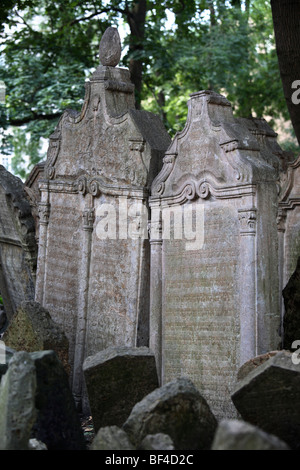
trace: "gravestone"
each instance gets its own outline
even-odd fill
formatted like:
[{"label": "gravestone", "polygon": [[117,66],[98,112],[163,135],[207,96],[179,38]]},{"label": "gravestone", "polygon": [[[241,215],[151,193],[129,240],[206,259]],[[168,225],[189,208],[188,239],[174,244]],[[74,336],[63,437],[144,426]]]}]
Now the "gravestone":
[{"label": "gravestone", "polygon": [[158,387],[158,380],[154,354],[147,347],[132,348],[131,347],[110,347],[91,356],[86,358],[83,365],[84,376],[88,394],[89,402],[95,430],[97,432],[99,428],[113,425],[122,426],[125,421],[128,417],[134,405],[151,392]]},{"label": "gravestone", "polygon": [[[151,183],[161,168],[163,154],[171,141],[159,118],[151,113],[135,109],[134,90],[128,69],[115,67],[115,58],[119,53],[119,41],[110,41],[111,33],[115,39],[118,31],[111,31],[101,40],[100,57],[103,61],[86,83],[86,96],[81,112],[66,110],[51,137],[43,176],[39,185],[41,196],[39,207],[39,248],[36,293],[36,300],[49,310],[52,317],[63,329],[69,339],[74,393],[79,404],[82,394],[82,366],[84,359],[110,346],[143,346],[148,344],[149,330],[149,241],[143,235],[147,231],[148,199]],[[107,61],[107,55],[115,56],[113,62]]]},{"label": "gravestone", "polygon": [[281,331],[283,343],[284,341],[284,335],[283,326],[285,310],[284,300],[281,294],[283,290],[287,285],[296,268],[298,259],[300,255],[300,154],[298,158],[288,162],[281,172],[278,213],[279,259],[280,287],[281,317],[282,321],[282,327]]},{"label": "gravestone", "polygon": [[165,155],[163,168],[153,183],[150,200],[151,214],[150,232],[151,264],[150,348],[155,351],[162,384],[184,374],[191,378],[208,402],[217,418],[236,417],[236,411],[231,402],[230,395],[239,367],[249,359],[277,348],[280,339],[277,332],[280,322],[279,305],[278,272],[274,267],[277,263],[277,229],[276,222],[278,202],[277,187],[280,165],[275,137],[264,120],[234,119],[230,103],[226,98],[212,91],[203,91],[192,94],[188,104],[188,118],[184,130],[176,135]]},{"label": "gravestone", "polygon": [[207,450],[210,448],[217,425],[217,421],[205,399],[200,393],[191,380],[185,377],[180,377],[156,389],[150,393],[134,406],[130,414],[123,427],[133,444],[139,447],[146,436],[156,434],[168,434],[174,443],[175,449],[184,450]]},{"label": "gravestone", "polygon": [[275,436],[267,433],[257,427],[243,421],[237,420],[224,420],[219,423],[214,439],[211,450],[280,450],[289,450],[289,446],[284,442]]},{"label": "gravestone", "polygon": [[233,402],[241,416],[245,421],[260,428],[265,432],[273,434],[285,442],[293,449],[299,450],[300,446],[300,400],[299,396],[300,378],[299,351],[294,353],[287,351],[280,351],[280,352],[252,371],[247,376],[237,383],[232,395]]},{"label": "gravestone", "polygon": [[82,429],[72,393],[69,386],[69,379],[61,362],[54,351],[49,350],[45,351],[38,351],[30,353],[30,357],[34,363],[35,369],[37,386],[35,397],[35,405],[37,412],[36,420],[33,426],[33,435],[40,441],[47,445],[47,450],[85,450],[86,446]]},{"label": "gravestone", "polygon": [[31,208],[31,212],[34,219],[35,225],[35,237],[38,245],[39,233],[39,223],[38,210],[40,199],[39,183],[43,176],[45,164],[45,162],[38,162],[33,168],[27,178],[24,184],[24,188]]},{"label": "gravestone", "polygon": [[283,294],[285,310],[283,321],[283,348],[290,350],[294,348],[293,342],[297,342],[296,345],[297,347],[300,343],[300,255],[294,272],[288,282],[283,291]]},{"label": "gravestone", "polygon": [[23,352],[16,352],[10,361],[9,367],[5,375],[1,378],[0,393],[0,450],[27,450],[32,428],[36,418],[35,398],[36,388],[36,374],[34,364],[29,353]]},{"label": "gravestone", "polygon": [[68,351],[69,347],[67,338],[61,329],[52,319],[48,311],[42,307],[39,303],[32,301],[24,301],[19,306],[10,324],[6,330],[2,338],[6,346],[19,351],[25,351],[29,352],[50,350],[54,350],[64,366],[68,374],[70,369],[68,358]]},{"label": "gravestone", "polygon": [[35,238],[35,224],[31,212],[31,208],[24,189],[24,185],[21,180],[10,173],[2,166],[0,166],[0,204],[1,208],[0,215],[0,290],[3,300],[7,317],[9,321],[13,316],[19,304],[25,300],[34,300],[35,292],[35,284],[37,253],[37,246]]}]

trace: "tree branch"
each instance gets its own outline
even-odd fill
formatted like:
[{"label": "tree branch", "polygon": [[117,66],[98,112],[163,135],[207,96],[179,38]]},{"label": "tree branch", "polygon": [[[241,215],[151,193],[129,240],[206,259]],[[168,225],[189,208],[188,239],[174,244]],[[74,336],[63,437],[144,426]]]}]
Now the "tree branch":
[{"label": "tree branch", "polygon": [[58,118],[63,114],[61,113],[56,113],[47,115],[47,114],[32,113],[32,114],[33,115],[18,119],[9,119],[9,125],[17,127],[19,127],[32,121],[37,120],[47,120],[49,121],[54,120]]},{"label": "tree branch", "polygon": [[112,8],[104,8],[100,10],[96,11],[85,17],[77,18],[64,25],[60,28],[60,30],[64,29],[67,26],[71,26],[75,24],[79,23],[83,21],[87,21],[93,18],[94,17],[104,13],[109,13],[113,11],[120,14],[132,17],[132,15],[128,8],[123,9],[115,7],[110,7]]}]

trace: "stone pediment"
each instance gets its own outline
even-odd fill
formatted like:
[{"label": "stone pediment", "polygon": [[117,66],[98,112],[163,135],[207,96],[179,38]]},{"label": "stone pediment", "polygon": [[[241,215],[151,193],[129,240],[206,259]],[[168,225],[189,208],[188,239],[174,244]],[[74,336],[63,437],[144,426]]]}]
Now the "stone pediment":
[{"label": "stone pediment", "polygon": [[295,161],[288,163],[286,171],[281,173],[281,184],[279,198],[280,208],[293,209],[294,206],[299,204],[300,186],[300,154]]},{"label": "stone pediment", "polygon": [[134,87],[130,80],[130,75],[127,69],[117,68],[100,65],[86,84],[86,93],[81,112],[66,110],[62,116],[55,131],[50,137],[45,173],[48,178],[54,180],[70,179],[76,182],[81,175],[89,179],[96,177],[104,187],[133,187],[137,189],[149,188],[154,178],[161,168],[163,154],[170,143],[170,139],[159,117],[147,112],[135,110]]},{"label": "stone pediment", "polygon": [[162,170],[155,179],[152,186],[152,197],[179,197],[182,193],[190,200],[196,195],[204,198],[213,192],[221,194],[223,189],[230,187],[235,188],[244,185],[254,184],[262,180],[274,181],[278,180],[279,162],[278,156],[279,151],[274,142],[276,136],[264,120],[240,119],[234,118],[231,106],[228,100],[223,96],[211,91],[201,91],[191,95],[188,105],[188,116],[185,128],[182,132],[177,133],[164,158],[164,164]]}]

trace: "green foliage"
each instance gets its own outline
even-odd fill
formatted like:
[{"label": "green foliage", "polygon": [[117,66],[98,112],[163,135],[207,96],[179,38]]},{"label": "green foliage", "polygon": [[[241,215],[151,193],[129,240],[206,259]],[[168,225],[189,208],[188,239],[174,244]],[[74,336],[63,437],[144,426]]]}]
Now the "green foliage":
[{"label": "green foliage", "polygon": [[[270,4],[268,0],[165,0],[158,2],[148,0],[146,20],[143,26],[144,36],[137,38],[128,27],[136,1],[68,0],[2,0],[0,18],[0,46],[2,53],[0,61],[0,80],[4,80],[7,86],[5,107],[0,104],[0,142],[2,137],[1,153],[13,151],[13,171],[24,178],[36,162],[46,157],[42,151],[41,137],[48,139],[64,109],[69,108],[79,110],[83,104],[85,79],[98,64],[98,47],[101,36],[109,25],[126,27],[127,34],[123,46],[139,43],[137,48],[128,47],[122,63],[126,67],[133,61],[143,61],[142,107],[160,115],[171,135],[183,127],[186,119],[188,94],[204,89],[212,89],[227,96],[233,105],[236,115],[246,116],[253,115],[289,118],[282,90],[277,61]],[[25,155],[30,157],[30,167],[25,166]],[[170,23],[170,14],[175,21]]]}]

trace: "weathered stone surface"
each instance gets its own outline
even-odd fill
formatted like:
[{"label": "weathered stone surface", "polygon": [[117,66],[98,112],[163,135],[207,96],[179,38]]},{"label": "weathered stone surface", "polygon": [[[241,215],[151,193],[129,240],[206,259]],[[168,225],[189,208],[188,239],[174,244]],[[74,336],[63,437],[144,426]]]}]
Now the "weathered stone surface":
[{"label": "weathered stone surface", "polygon": [[219,423],[212,446],[211,450],[289,450],[289,446],[284,442],[275,436],[267,433],[257,427],[245,422],[236,420],[224,420]]},{"label": "weathered stone surface", "polygon": [[202,91],[192,94],[188,104],[188,115],[185,129],[176,135],[165,154],[163,168],[153,182],[150,196],[151,218],[150,233],[151,255],[151,279],[150,348],[155,351],[158,369],[162,371],[162,384],[185,373],[195,384],[206,399],[217,418],[236,417],[236,411],[232,404],[230,397],[239,367],[252,357],[278,348],[280,316],[278,271],[273,264],[278,256],[277,219],[278,198],[277,185],[279,174],[278,146],[274,145],[275,135],[264,120],[243,120],[234,118],[230,104],[225,97],[211,91]]},{"label": "weathered stone surface", "polygon": [[54,351],[38,351],[30,354],[35,366],[36,371],[37,389],[35,403],[37,411],[37,418],[33,428],[35,438],[45,444],[49,450],[85,450],[85,444],[82,430],[72,394],[69,387],[68,377],[61,362]]},{"label": "weathered stone surface", "polygon": [[130,415],[123,426],[124,429],[133,443],[138,446],[147,434],[152,434],[163,433],[169,435],[173,441],[176,449],[180,450],[209,449],[217,426],[217,422],[206,401],[201,395],[192,382],[188,378],[181,377],[158,388],[147,396],[140,402],[135,405]]},{"label": "weathered stone surface", "polygon": [[29,442],[28,446],[29,450],[48,450],[46,445],[43,443],[34,438],[32,439],[30,439]]},{"label": "weathered stone surface", "polygon": [[[170,138],[159,117],[147,112],[135,109],[134,86],[130,80],[130,70],[113,66],[109,58],[109,66],[100,65],[86,83],[86,94],[81,113],[66,109],[50,139],[43,177],[39,185],[41,196],[39,207],[39,243],[36,300],[49,310],[52,317],[63,329],[70,343],[70,359],[72,367],[72,389],[77,402],[81,401],[83,380],[82,367],[85,358],[111,346],[147,346],[149,338],[149,269],[150,255],[149,240],[142,234],[147,233],[148,199],[151,183],[161,168],[163,155],[170,142]],[[116,48],[107,53],[107,47],[104,55],[115,55]]]},{"label": "weathered stone surface", "polygon": [[300,397],[299,393],[300,385],[300,364],[293,364],[294,357],[291,352],[285,351],[281,351],[251,372],[242,380],[238,383],[235,390],[232,395],[233,402],[242,417],[245,421],[257,426],[268,433],[274,434],[288,444],[291,448],[299,448],[300,438]]},{"label": "weathered stone surface", "polygon": [[122,426],[125,421],[128,417],[134,405],[156,388],[158,387],[158,380],[154,354],[146,347],[135,348],[123,347],[110,347],[86,359],[83,365],[83,369],[94,426],[96,431],[101,427],[112,425]]},{"label": "weathered stone surface", "polygon": [[[300,154],[296,160],[294,158],[286,164],[280,176],[280,186],[278,210],[278,247],[279,261],[280,283],[280,293],[284,290],[296,269],[298,260],[300,255]],[[282,313],[281,333],[284,341],[284,329],[285,303],[287,302],[282,299],[281,307]]]},{"label": "weathered stone surface", "polygon": [[31,301],[25,301],[20,304],[8,328],[2,338],[7,346],[16,350],[30,352],[48,350],[54,350],[63,364],[68,373],[70,369],[68,359],[68,354],[69,346],[67,338],[60,326],[53,321],[48,311],[37,302]]},{"label": "weathered stone surface", "polygon": [[119,63],[121,55],[121,43],[119,34],[117,29],[112,27],[108,27],[102,37],[100,42],[99,51],[99,55],[100,63],[104,66],[110,66],[115,67]]},{"label": "weathered stone surface", "polygon": [[6,346],[4,342],[0,340],[0,381],[3,374],[4,375],[8,369],[8,365],[13,355],[16,351]]},{"label": "weathered stone surface", "polygon": [[35,223],[35,237],[38,245],[39,237],[39,205],[41,196],[39,188],[39,184],[43,177],[44,172],[45,162],[38,162],[33,168],[27,178],[24,184],[24,188],[31,208],[31,212]]},{"label": "weathered stone surface", "polygon": [[142,441],[139,447],[139,450],[173,450],[175,449],[174,444],[172,440],[169,435],[161,433],[151,435],[147,435]]},{"label": "weathered stone surface", "polygon": [[20,303],[25,300],[34,300],[35,290],[35,280],[37,257],[37,246],[35,238],[35,224],[31,213],[31,209],[24,190],[24,185],[21,180],[10,173],[2,166],[0,166],[0,204],[1,208],[0,219],[0,289],[8,319],[11,319]]},{"label": "weathered stone surface", "polygon": [[135,449],[128,437],[125,431],[117,426],[109,426],[101,427],[98,431],[91,445],[90,450],[133,450]]},{"label": "weathered stone surface", "polygon": [[11,359],[8,370],[1,380],[0,391],[0,450],[27,450],[32,427],[36,418],[35,400],[36,386],[36,377],[34,364],[29,354],[25,352],[16,352]]},{"label": "weathered stone surface", "polygon": [[291,351],[293,342],[300,339],[300,258],[299,256],[296,268],[294,272],[286,286],[283,291],[283,296],[284,300],[285,310],[283,322],[283,348]]},{"label": "weathered stone surface", "polygon": [[238,371],[237,376],[237,380],[240,380],[244,378],[252,371],[257,367],[261,365],[266,361],[278,353],[280,351],[272,351],[265,354],[263,354],[251,359],[241,366],[241,367]]}]

